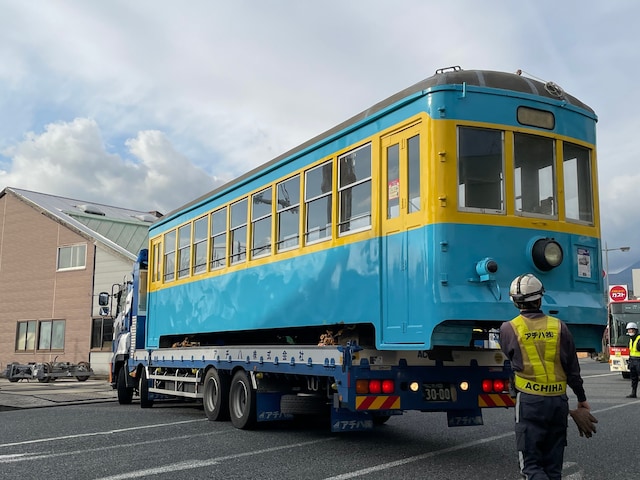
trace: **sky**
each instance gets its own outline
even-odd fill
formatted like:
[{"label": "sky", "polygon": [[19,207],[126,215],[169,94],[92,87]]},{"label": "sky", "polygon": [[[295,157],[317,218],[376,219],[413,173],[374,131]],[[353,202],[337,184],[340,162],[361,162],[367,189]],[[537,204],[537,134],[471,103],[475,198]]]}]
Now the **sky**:
[{"label": "sky", "polygon": [[[640,175],[636,152],[640,146],[640,88],[634,83],[640,76],[637,34],[640,2],[617,0],[512,1],[508,0],[326,0],[320,1],[288,0],[108,0],[0,0],[0,188],[13,187],[127,208],[166,213],[319,134],[401,90],[431,75],[439,68],[458,65],[465,69],[522,71],[528,76],[555,83],[593,108],[598,116],[598,149],[601,225],[611,273],[640,259]],[[629,253],[615,249],[630,246]]]}]

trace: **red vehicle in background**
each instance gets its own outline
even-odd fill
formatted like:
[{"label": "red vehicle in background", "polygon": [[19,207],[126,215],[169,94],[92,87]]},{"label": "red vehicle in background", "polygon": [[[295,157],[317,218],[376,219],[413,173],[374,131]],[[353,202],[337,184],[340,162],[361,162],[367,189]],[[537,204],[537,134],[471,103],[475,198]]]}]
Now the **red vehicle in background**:
[{"label": "red vehicle in background", "polygon": [[629,337],[626,332],[626,325],[630,322],[640,323],[640,300],[627,300],[623,301],[614,301],[609,303],[607,334],[610,371],[615,372],[620,372],[624,378],[629,378],[630,374],[628,365],[629,353]]}]

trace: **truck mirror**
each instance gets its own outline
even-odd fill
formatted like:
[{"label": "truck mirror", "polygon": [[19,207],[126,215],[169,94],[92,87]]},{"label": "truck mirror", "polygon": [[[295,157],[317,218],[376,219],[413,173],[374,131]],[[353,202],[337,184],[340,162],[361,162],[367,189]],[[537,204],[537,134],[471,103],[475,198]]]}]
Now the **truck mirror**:
[{"label": "truck mirror", "polygon": [[98,296],[98,304],[101,306],[107,306],[109,303],[109,297],[110,295],[106,292],[100,292]]}]

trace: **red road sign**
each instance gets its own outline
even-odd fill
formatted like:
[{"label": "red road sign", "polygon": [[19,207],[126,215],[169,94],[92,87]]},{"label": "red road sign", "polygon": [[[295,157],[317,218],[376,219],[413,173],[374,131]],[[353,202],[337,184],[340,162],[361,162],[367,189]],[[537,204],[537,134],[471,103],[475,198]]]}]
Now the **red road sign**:
[{"label": "red road sign", "polygon": [[627,299],[627,290],[625,286],[619,285],[615,285],[610,288],[609,294],[611,301],[617,302],[618,301],[623,301]]}]

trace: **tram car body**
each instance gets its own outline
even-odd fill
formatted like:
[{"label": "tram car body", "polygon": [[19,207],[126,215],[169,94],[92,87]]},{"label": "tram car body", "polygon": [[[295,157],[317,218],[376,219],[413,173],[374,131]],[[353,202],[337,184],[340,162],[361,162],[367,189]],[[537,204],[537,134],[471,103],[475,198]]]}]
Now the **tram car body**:
[{"label": "tram car body", "polygon": [[330,336],[337,343],[353,340],[379,350],[443,350],[497,347],[496,329],[518,313],[508,295],[511,280],[522,273],[533,272],[544,284],[543,310],[567,322],[579,349],[595,351],[599,348],[606,319],[603,290],[596,160],[596,115],[592,109],[551,82],[546,83],[516,74],[453,67],[441,70],[286,153],[169,214],[150,227],[148,295],[145,347],[151,350],[186,341],[204,345],[274,344],[314,344]]}]

